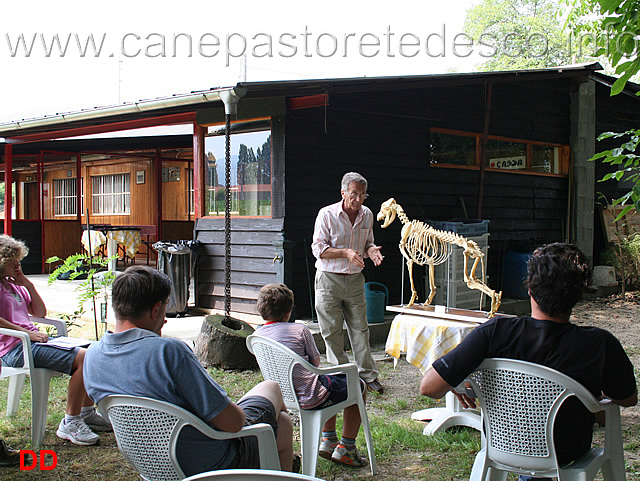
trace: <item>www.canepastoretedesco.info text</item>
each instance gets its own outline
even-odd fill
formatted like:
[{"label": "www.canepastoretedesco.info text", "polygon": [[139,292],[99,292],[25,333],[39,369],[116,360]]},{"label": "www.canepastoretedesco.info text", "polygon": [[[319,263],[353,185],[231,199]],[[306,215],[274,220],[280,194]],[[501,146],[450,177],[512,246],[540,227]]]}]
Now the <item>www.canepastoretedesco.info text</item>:
[{"label": "www.canepastoretedesco.info text", "polygon": [[[349,58],[354,57],[370,58],[383,57],[467,57],[474,53],[485,58],[503,55],[514,57],[521,56],[543,56],[550,47],[545,33],[532,32],[525,38],[516,34],[505,34],[501,38],[488,32],[475,39],[463,32],[449,32],[443,24],[438,31],[422,32],[395,31],[390,25],[380,32],[338,32],[316,31],[306,26],[299,31],[274,33],[258,32],[249,34],[236,32],[217,34],[208,32],[196,34],[185,33],[131,32],[118,35],[105,33],[5,33],[5,46],[0,51],[0,55],[16,58],[70,57],[83,58],[112,57],[119,56],[129,58],[141,57],[154,58],[179,57],[188,58],[196,56],[221,60],[228,66],[232,59],[247,56],[258,58],[283,58],[306,57],[324,58],[339,57]],[[566,47],[570,50],[584,44],[583,39],[570,39]]]}]

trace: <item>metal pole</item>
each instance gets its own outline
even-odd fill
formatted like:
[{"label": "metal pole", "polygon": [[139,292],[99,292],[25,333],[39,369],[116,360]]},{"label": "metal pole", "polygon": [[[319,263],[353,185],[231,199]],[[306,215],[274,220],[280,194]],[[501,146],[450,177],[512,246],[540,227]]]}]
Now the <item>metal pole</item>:
[{"label": "metal pole", "polygon": [[[92,270],[92,255],[93,257],[91,242],[90,231],[89,210],[90,209],[86,208],[86,223],[87,239],[89,254],[88,258],[89,264],[89,269]],[[98,325],[96,307],[95,295],[92,296],[94,319],[94,324],[95,330],[96,340],[99,340]],[[90,274],[91,291],[95,293],[95,289],[94,284],[93,275]]]}]

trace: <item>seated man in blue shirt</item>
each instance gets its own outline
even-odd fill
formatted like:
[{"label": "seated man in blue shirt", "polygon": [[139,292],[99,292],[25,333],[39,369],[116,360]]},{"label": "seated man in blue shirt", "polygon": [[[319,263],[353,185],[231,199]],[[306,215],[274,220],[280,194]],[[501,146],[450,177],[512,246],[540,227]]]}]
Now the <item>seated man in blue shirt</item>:
[{"label": "seated man in blue shirt", "polygon": [[[250,390],[237,404],[232,402],[224,390],[213,380],[187,345],[182,340],[161,337],[161,329],[165,321],[167,303],[171,288],[170,280],[165,274],[145,266],[131,266],[117,277],[112,287],[112,304],[116,319],[115,332],[107,332],[101,341],[92,345],[87,351],[84,363],[84,383],[88,394],[96,403],[108,395],[119,394],[153,398],[179,406],[193,413],[219,431],[238,432],[243,426],[264,422],[273,426],[282,470],[292,470],[292,426],[278,384],[271,381],[262,382]],[[193,429],[186,429],[181,432],[177,447],[177,455],[180,465],[187,476],[210,470],[233,468],[259,468],[259,455],[256,437],[249,437],[227,440],[212,440]]]},{"label": "seated man in blue shirt", "polygon": [[[554,243],[536,249],[528,263],[527,283],[531,305],[531,316],[519,318],[495,317],[477,327],[453,350],[434,362],[421,381],[420,393],[435,398],[441,398],[471,374],[485,358],[506,358],[523,360],[547,366],[568,375],[583,385],[597,398],[606,397],[625,407],[637,404],[637,390],[633,367],[619,341],[609,332],[598,328],[580,326],[570,323],[571,310],[582,297],[584,289],[590,282],[591,272],[585,255],[575,246],[562,243]],[[560,408],[554,428],[554,438],[559,464],[564,465],[584,455],[591,447],[594,414],[588,411],[576,397],[570,397]],[[467,398],[462,401],[475,407],[473,401]]]}]

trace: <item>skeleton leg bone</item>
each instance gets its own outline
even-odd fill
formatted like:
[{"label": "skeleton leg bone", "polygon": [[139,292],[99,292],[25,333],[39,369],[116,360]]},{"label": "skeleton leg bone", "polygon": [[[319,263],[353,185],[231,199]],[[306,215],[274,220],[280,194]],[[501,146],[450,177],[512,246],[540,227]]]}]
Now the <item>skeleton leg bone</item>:
[{"label": "skeleton leg bone", "polygon": [[435,267],[433,264],[429,264],[429,275],[430,293],[427,299],[424,304],[425,305],[430,305],[434,297],[436,292],[435,277]]},{"label": "skeleton leg bone", "polygon": [[415,288],[413,277],[412,268],[413,262],[411,259],[407,259],[407,267],[409,274],[411,287],[412,295],[411,299],[407,306],[407,307],[411,307],[414,303],[417,297],[417,291]]}]

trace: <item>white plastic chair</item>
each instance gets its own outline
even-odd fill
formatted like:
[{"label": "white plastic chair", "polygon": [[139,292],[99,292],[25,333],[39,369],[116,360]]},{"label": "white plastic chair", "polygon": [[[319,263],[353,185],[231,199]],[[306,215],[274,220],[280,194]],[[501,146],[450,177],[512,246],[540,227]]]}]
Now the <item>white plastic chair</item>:
[{"label": "white plastic chair", "polygon": [[144,481],[176,481],[184,479],[185,475],[176,458],[176,445],[181,430],[187,426],[191,426],[210,438],[222,440],[248,436],[256,436],[258,440],[260,461],[261,468],[279,470],[280,466],[275,438],[271,426],[264,423],[243,427],[239,432],[233,433],[218,431],[190,412],[173,404],[148,398],[124,395],[110,395],[101,400],[98,405],[101,412],[107,413],[113,427],[118,447],[123,454],[133,465]]},{"label": "white plastic chair", "polygon": [[[51,377],[63,375],[57,371],[44,368],[35,368],[31,348],[31,344],[28,333],[11,329],[0,328],[0,334],[19,338],[22,342],[24,361],[23,367],[10,367],[3,365],[0,374],[0,378],[9,378],[7,406],[7,416],[11,416],[17,411],[25,379],[29,375],[31,390],[31,423],[32,447],[40,446],[43,442],[46,424],[49,388]],[[61,320],[31,317],[32,322],[52,325],[56,327],[58,336],[67,336],[67,330],[66,323]]]},{"label": "white plastic chair", "polygon": [[294,480],[323,481],[319,478],[296,473],[268,470],[240,469],[225,470],[213,471],[199,474],[186,478],[182,481],[259,481],[263,480],[268,481],[283,481]]},{"label": "white plastic chair", "polygon": [[[625,481],[624,459],[619,406],[607,400],[599,401],[583,386],[573,379],[555,370],[541,365],[510,359],[495,358],[485,360],[468,379],[478,398],[482,411],[484,430],[483,447],[476,457],[470,479],[472,481],[506,480],[507,472],[538,477],[557,477],[559,481],[575,480],[586,481],[592,480],[601,468],[606,481]],[[554,448],[553,428],[556,415],[563,401],[574,394],[590,412],[605,411],[605,435],[604,448],[593,448],[577,461],[565,467],[559,467]]]},{"label": "white plastic chair", "polygon": [[[317,368],[283,345],[274,340],[254,334],[247,337],[247,347],[255,355],[264,378],[279,383],[287,409],[299,411],[301,438],[302,464],[302,473],[311,476],[315,476],[322,427],[328,419],[340,412],[346,407],[357,404],[360,412],[361,422],[367,445],[369,463],[373,476],[377,472],[374,448],[365,404],[362,394],[357,366],[351,363],[322,368]],[[346,374],[347,382],[348,396],[346,400],[321,410],[309,410],[301,409],[293,384],[293,370],[296,364],[318,375],[342,373]]]}]

